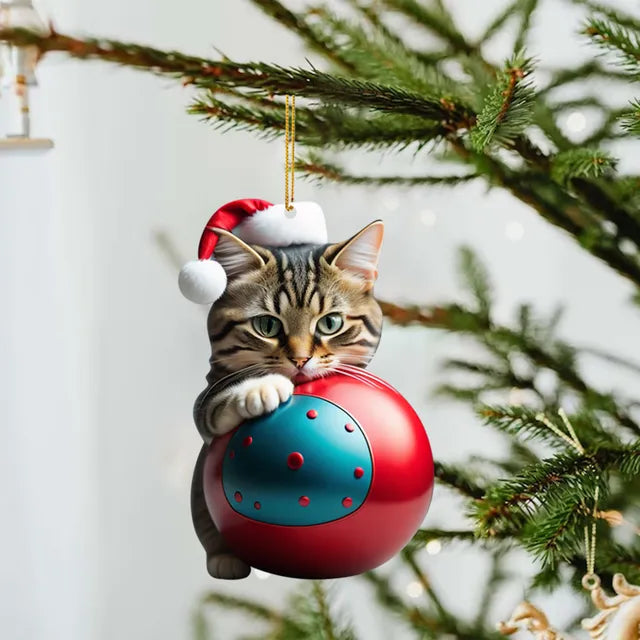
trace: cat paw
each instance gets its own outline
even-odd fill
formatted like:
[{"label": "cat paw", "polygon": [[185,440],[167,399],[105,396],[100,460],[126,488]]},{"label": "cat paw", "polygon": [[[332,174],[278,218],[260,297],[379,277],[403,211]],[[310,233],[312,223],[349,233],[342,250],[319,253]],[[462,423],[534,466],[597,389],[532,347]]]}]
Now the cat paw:
[{"label": "cat paw", "polygon": [[280,374],[270,374],[262,377],[249,379],[240,384],[235,390],[236,396],[236,410],[239,416],[244,419],[254,418],[272,412],[291,397],[294,387],[292,381]]},{"label": "cat paw", "polygon": [[240,579],[245,578],[250,574],[251,570],[250,566],[232,554],[224,553],[223,554],[209,555],[207,558],[207,571],[213,578],[222,579]]}]

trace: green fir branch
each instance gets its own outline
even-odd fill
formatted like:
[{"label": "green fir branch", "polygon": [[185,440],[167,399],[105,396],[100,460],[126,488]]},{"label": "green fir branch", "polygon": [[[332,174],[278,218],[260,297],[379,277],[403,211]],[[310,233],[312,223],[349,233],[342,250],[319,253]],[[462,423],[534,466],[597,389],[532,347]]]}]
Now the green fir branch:
[{"label": "green fir branch", "polygon": [[[436,141],[448,133],[440,123],[417,118],[387,114],[379,114],[366,118],[362,117],[362,113],[350,113],[336,107],[329,106],[313,108],[296,107],[296,141],[310,147],[347,149],[357,147],[368,149],[391,148],[405,148],[414,143],[419,148],[428,143]],[[204,120],[223,130],[234,129],[250,131],[266,139],[272,139],[284,135],[285,127],[284,105],[277,101],[266,107],[221,101],[211,95],[193,102],[189,108],[189,113],[201,116]]]},{"label": "green fir branch", "polygon": [[530,75],[534,64],[531,59],[519,54],[508,61],[488,93],[482,109],[477,118],[476,125],[471,131],[471,140],[474,148],[478,151],[482,151],[491,144],[508,144],[514,141],[531,122],[533,115],[533,102],[535,94],[530,81]]},{"label": "green fir branch", "polygon": [[414,176],[399,175],[395,176],[360,176],[347,173],[339,166],[324,162],[318,158],[311,157],[306,159],[299,159],[296,163],[296,170],[304,177],[321,181],[328,180],[335,182],[354,185],[364,184],[375,186],[416,186],[420,185],[453,187],[463,183],[478,179],[478,175]]},{"label": "green fir branch", "polygon": [[[485,423],[508,435],[538,442],[544,442],[557,448],[565,449],[567,445],[566,441],[546,425],[541,418],[542,412],[526,406],[512,405],[514,406],[479,405],[476,410],[478,415]],[[578,414],[572,414],[568,418],[575,430],[583,446],[589,447],[603,445],[619,446],[622,444],[616,436],[602,427],[594,415],[586,411]],[[560,432],[566,433],[564,422],[558,416],[557,411],[545,411],[545,420],[555,425]]]},{"label": "green fir branch", "polygon": [[620,121],[625,130],[629,133],[636,136],[640,136],[640,99],[636,99],[630,103],[630,108],[627,113],[621,116]]},{"label": "green fir branch", "polygon": [[538,0],[523,0],[522,4],[520,25],[516,40],[513,48],[514,52],[518,52],[524,49],[527,44],[527,40],[531,27],[533,15],[538,6],[539,2]]},{"label": "green fir branch", "polygon": [[583,82],[590,79],[605,79],[608,81],[621,81],[628,82],[629,78],[629,74],[625,72],[607,68],[601,64],[600,60],[596,59],[584,62],[579,65],[574,67],[552,70],[551,78],[547,85],[539,89],[537,93],[538,99],[545,98],[552,92],[557,89],[576,82]]},{"label": "green fir branch", "polygon": [[438,70],[434,63],[425,64],[424,58],[406,47],[404,43],[387,35],[387,30],[361,24],[338,16],[324,7],[314,9],[315,14],[321,17],[321,28],[327,37],[339,43],[340,56],[352,66],[354,75],[359,78],[390,85],[421,94],[434,95],[461,105],[468,103],[472,95],[462,82],[452,80]]},{"label": "green fir branch", "polygon": [[551,175],[554,180],[562,184],[568,184],[572,178],[580,177],[589,178],[599,178],[615,170],[618,161],[609,152],[598,149],[578,148],[569,150],[556,154],[552,160]]},{"label": "green fir branch", "polygon": [[407,605],[393,588],[389,579],[383,576],[377,571],[371,571],[362,575],[363,579],[369,583],[373,589],[377,601],[387,610],[395,615],[426,640],[438,640],[438,620],[420,607]]},{"label": "green fir branch", "polygon": [[593,505],[596,485],[604,498],[607,492],[606,475],[612,471],[628,478],[637,476],[640,471],[640,442],[631,445],[615,447],[602,446],[587,452],[583,455],[572,451],[561,453],[522,470],[521,474],[491,486],[483,499],[471,503],[471,514],[476,522],[477,534],[482,537],[491,537],[497,535],[521,535],[528,523],[545,510],[553,510],[570,500],[581,499],[587,504]]},{"label": "green fir branch", "polygon": [[456,490],[464,496],[473,499],[478,499],[484,496],[485,490],[478,482],[477,474],[470,473],[468,469],[464,469],[454,465],[441,463],[436,461],[434,464],[435,477],[441,483],[451,488]]},{"label": "green fir branch", "polygon": [[64,51],[73,57],[84,59],[100,59],[126,66],[141,68],[180,78],[201,88],[213,90],[236,87],[254,90],[261,95],[294,94],[300,97],[317,98],[330,103],[337,101],[345,105],[446,122],[451,129],[468,128],[474,116],[467,109],[448,100],[412,93],[390,86],[325,73],[314,69],[288,68],[262,63],[243,63],[209,60],[113,40],[99,39],[80,40],[56,33],[41,35],[20,29],[0,31],[0,39],[18,44],[35,46],[42,54],[52,51]]},{"label": "green fir branch", "polygon": [[295,13],[276,0],[250,0],[266,14],[278,22],[288,30],[295,33],[313,50],[318,52],[328,59],[347,71],[354,71],[351,66],[340,54],[340,50],[333,41],[322,37],[320,33],[306,22],[303,16]]},{"label": "green fir branch", "polygon": [[587,21],[583,32],[597,45],[605,51],[614,53],[617,59],[629,73],[638,73],[640,69],[640,34],[637,30],[622,26],[610,19],[605,19],[597,17],[591,17]]},{"label": "green fir branch", "polygon": [[478,42],[486,43],[495,35],[512,19],[517,17],[519,7],[522,5],[523,0],[513,0],[513,1],[505,5],[503,9],[495,15],[494,19],[486,26]]},{"label": "green fir branch", "polygon": [[389,8],[403,14],[416,23],[442,39],[455,52],[469,55],[475,53],[475,47],[469,43],[455,25],[451,16],[442,5],[430,7],[424,3],[420,3],[415,0],[380,0]]},{"label": "green fir branch", "polygon": [[636,17],[610,5],[604,4],[590,0],[572,0],[574,4],[585,7],[591,14],[599,14],[623,27],[626,27],[631,29],[640,30],[640,20]]}]

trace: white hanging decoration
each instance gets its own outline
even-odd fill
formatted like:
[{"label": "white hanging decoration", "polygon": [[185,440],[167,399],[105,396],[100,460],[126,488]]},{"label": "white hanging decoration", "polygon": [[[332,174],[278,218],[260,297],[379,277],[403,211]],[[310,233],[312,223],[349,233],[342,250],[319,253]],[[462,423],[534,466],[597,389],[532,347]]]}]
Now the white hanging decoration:
[{"label": "white hanging decoration", "polygon": [[[5,91],[13,91],[18,100],[19,118],[19,124],[16,131],[11,133],[10,137],[30,138],[30,122],[29,87],[37,85],[35,70],[39,57],[38,50],[35,46],[20,47],[8,42],[0,42],[0,86]],[[33,6],[32,0],[6,0],[0,2],[0,30],[22,28],[44,35],[49,35],[50,31]]]}]

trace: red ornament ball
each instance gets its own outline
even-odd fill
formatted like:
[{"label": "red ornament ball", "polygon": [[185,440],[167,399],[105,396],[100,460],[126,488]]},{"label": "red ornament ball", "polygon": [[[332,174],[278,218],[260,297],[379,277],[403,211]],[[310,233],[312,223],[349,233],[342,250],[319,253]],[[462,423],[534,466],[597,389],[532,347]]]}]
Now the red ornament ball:
[{"label": "red ornament ball", "polygon": [[249,565],[271,573],[298,578],[335,578],[359,574],[383,564],[403,548],[421,525],[430,504],[434,479],[433,460],[429,441],[421,421],[407,401],[387,383],[368,372],[351,376],[339,374],[297,385],[292,399],[269,415],[249,421],[222,437],[212,441],[204,466],[204,487],[207,505],[213,519],[231,549]]}]

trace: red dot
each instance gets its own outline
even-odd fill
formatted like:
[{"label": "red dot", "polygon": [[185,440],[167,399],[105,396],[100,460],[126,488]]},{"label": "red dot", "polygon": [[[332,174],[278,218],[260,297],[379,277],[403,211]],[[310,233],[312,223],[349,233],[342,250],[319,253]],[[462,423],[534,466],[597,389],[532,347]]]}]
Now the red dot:
[{"label": "red dot", "polygon": [[348,497],[345,497],[342,501],[342,503],[343,507],[348,508],[352,506],[352,498]]},{"label": "red dot", "polygon": [[256,510],[260,510],[261,506],[261,503],[258,501],[254,502],[254,505],[253,505]]},{"label": "red dot", "polygon": [[235,451],[233,450],[231,450],[229,454],[229,458],[232,459],[235,457]]},{"label": "red dot", "polygon": [[353,432],[355,428],[355,427],[352,423],[349,423],[345,424],[345,430],[348,432]]},{"label": "red dot", "polygon": [[304,458],[301,453],[297,452],[293,452],[289,454],[287,460],[287,464],[290,469],[295,470],[299,469],[304,463]]},{"label": "red dot", "polygon": [[242,502],[243,498],[243,497],[240,491],[236,491],[234,494],[234,497],[235,501],[239,503]]},{"label": "red dot", "polygon": [[360,467],[356,467],[354,470],[354,476],[356,479],[360,479],[364,475],[364,471],[363,468]]},{"label": "red dot", "polygon": [[319,413],[315,410],[311,409],[306,414],[309,419],[313,419],[317,418],[318,414]]},{"label": "red dot", "polygon": [[244,447],[247,447],[251,445],[253,440],[252,436],[248,436],[244,438],[243,443],[242,443]]},{"label": "red dot", "polygon": [[310,502],[310,501],[309,497],[305,496],[301,496],[298,501],[301,506],[304,507],[308,506]]}]

